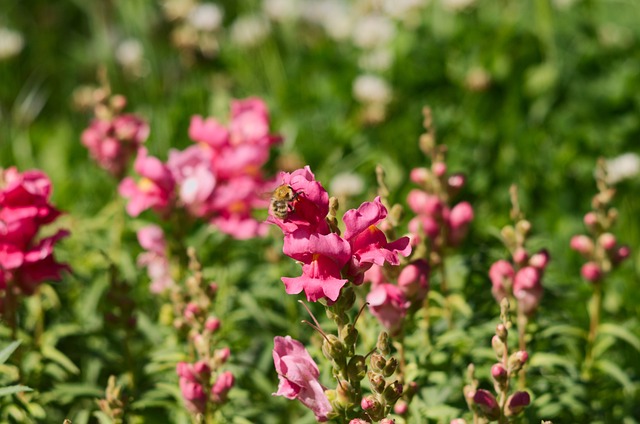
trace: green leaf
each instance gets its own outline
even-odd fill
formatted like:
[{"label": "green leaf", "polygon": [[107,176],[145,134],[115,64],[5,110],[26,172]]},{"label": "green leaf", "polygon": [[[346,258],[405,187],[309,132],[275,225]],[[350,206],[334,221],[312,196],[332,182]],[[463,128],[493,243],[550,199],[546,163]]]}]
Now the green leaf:
[{"label": "green leaf", "polygon": [[627,373],[614,363],[605,359],[601,359],[595,362],[594,366],[601,371],[617,381],[622,385],[624,389],[627,394],[631,394],[635,392],[636,386],[629,377]]},{"label": "green leaf", "polygon": [[566,368],[569,371],[575,371],[575,364],[570,360],[563,356],[557,354],[549,353],[545,353],[539,352],[532,355],[529,361],[529,365],[532,367],[554,367],[558,366]]},{"label": "green leaf", "polygon": [[10,356],[17,348],[20,345],[21,341],[17,340],[11,343],[0,351],[0,364],[4,364],[6,361]]},{"label": "green leaf", "polygon": [[53,347],[49,346],[43,346],[42,353],[44,357],[51,360],[55,362],[64,368],[68,371],[73,374],[78,374],[80,371],[78,367],[65,355],[61,352]]},{"label": "green leaf", "polygon": [[580,338],[585,339],[588,333],[583,329],[579,327],[568,325],[553,325],[540,332],[538,336],[541,339],[546,339],[558,335],[562,336],[563,335],[571,337]]},{"label": "green leaf", "polygon": [[32,391],[32,389],[26,386],[20,385],[12,385],[14,386],[3,387],[5,388],[0,388],[0,397],[22,392]]},{"label": "green leaf", "polygon": [[605,323],[606,324],[601,324],[598,328],[599,333],[611,335],[612,336],[625,341],[629,344],[639,352],[640,352],[640,339],[634,334],[630,332],[627,328],[617,325]]}]

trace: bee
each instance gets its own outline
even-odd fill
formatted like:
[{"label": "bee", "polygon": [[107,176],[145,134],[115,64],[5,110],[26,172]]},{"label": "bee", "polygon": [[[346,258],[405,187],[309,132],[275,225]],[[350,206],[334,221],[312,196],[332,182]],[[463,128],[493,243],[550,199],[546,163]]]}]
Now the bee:
[{"label": "bee", "polygon": [[284,184],[277,187],[272,193],[270,207],[275,217],[283,220],[287,218],[289,212],[293,210],[292,203],[297,200],[300,193],[295,192],[292,187],[286,184]]}]

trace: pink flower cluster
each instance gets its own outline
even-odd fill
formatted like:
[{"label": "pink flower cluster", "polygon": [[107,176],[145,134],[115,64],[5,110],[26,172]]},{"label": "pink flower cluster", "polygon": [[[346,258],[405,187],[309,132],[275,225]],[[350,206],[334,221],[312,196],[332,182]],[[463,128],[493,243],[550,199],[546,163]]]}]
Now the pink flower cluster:
[{"label": "pink flower cluster", "polygon": [[245,239],[265,234],[267,229],[265,224],[252,218],[252,210],[267,207],[267,202],[260,194],[272,190],[274,184],[263,177],[261,169],[268,159],[271,146],[281,139],[269,133],[269,116],[264,102],[256,97],[232,102],[231,109],[231,121],[226,127],[213,118],[193,117],[189,128],[189,137],[198,143],[182,151],[171,150],[166,164],[148,154],[146,149],[140,148],[133,168],[140,177],[137,181],[132,178],[126,178],[120,183],[119,191],[122,196],[129,199],[126,211],[132,216],[136,216],[150,208],[165,218],[177,207],[184,208],[190,216],[207,220],[223,232],[239,239]]},{"label": "pink flower cluster", "polygon": [[289,399],[297,399],[314,413],[317,421],[323,422],[328,420],[328,415],[333,411],[325,392],[325,388],[319,383],[319,371],[318,367],[305,348],[299,341],[293,339],[289,336],[283,337],[277,335],[274,339],[273,360],[280,381],[278,391],[273,396],[283,396]]},{"label": "pink flower cluster", "polygon": [[[134,155],[138,149],[145,141],[149,134],[149,125],[141,118],[132,114],[121,114],[118,109],[114,115],[106,114],[107,116],[94,118],[88,128],[84,130],[81,136],[82,143],[89,151],[91,157],[104,169],[119,179],[126,171],[130,157]],[[124,98],[118,96],[122,103],[121,108],[124,107]]]},{"label": "pink flower cluster", "polygon": [[171,276],[169,262],[167,255],[167,247],[164,234],[161,228],[155,225],[150,225],[140,229],[137,233],[137,237],[140,244],[146,251],[139,255],[137,261],[138,266],[143,266],[147,268],[147,273],[151,281],[150,290],[154,293],[159,293],[163,292],[175,284]]},{"label": "pink flower cluster", "polygon": [[363,281],[364,272],[374,265],[382,266],[385,262],[394,265],[400,264],[399,255],[407,256],[411,251],[408,237],[404,237],[389,243],[384,233],[377,226],[387,217],[387,211],[378,197],[372,202],[365,202],[359,208],[347,211],[344,216],[345,231],[343,237],[332,232],[326,220],[329,209],[329,197],[308,166],[290,173],[281,173],[280,177],[282,184],[288,185],[298,195],[290,206],[291,210],[284,220],[271,215],[268,221],[279,226],[285,232],[283,252],[288,256],[302,263],[302,275],[294,278],[282,277],[288,294],[297,294],[304,290],[308,301],[317,301],[325,297],[332,303],[336,301],[343,286],[349,281],[360,285]]},{"label": "pink flower cluster", "polygon": [[588,281],[593,283],[598,282],[613,268],[630,256],[630,249],[628,246],[619,244],[616,238],[612,233],[599,231],[598,219],[594,212],[590,212],[585,215],[584,220],[585,224],[593,236],[583,235],[585,234],[573,236],[570,242],[570,247],[581,254],[588,261],[581,267],[581,275]]},{"label": "pink flower cluster", "polygon": [[209,364],[205,361],[199,361],[192,364],[185,362],[179,362],[176,367],[176,371],[179,377],[179,384],[184,402],[188,410],[194,414],[199,413],[204,414],[207,408],[208,403],[219,405],[226,402],[228,393],[235,383],[235,379],[233,375],[229,370],[218,374],[213,383],[211,381],[214,374]]},{"label": "pink flower cluster", "polygon": [[383,271],[383,267],[375,265],[365,273],[364,279],[372,283],[371,290],[366,298],[370,311],[393,336],[402,326],[403,320],[412,305],[420,305],[428,293],[430,268],[427,262],[421,258],[405,266],[397,277],[397,285],[390,283]]},{"label": "pink flower cluster", "polygon": [[0,169],[0,291],[12,290],[12,293],[32,294],[43,280],[60,280],[62,271],[70,269],[67,265],[59,263],[54,258],[53,249],[56,242],[70,233],[60,229],[54,235],[37,240],[37,235],[41,227],[54,221],[61,213],[50,203],[51,189],[51,182],[43,172],[36,170],[20,173],[13,167],[4,170]]},{"label": "pink flower cluster", "polygon": [[517,300],[519,308],[527,315],[533,314],[537,308],[543,295],[543,289],[541,281],[544,272],[549,260],[549,254],[545,249],[529,256],[525,249],[519,248],[513,254],[513,264],[505,260],[498,260],[491,267],[488,274],[492,284],[492,293],[498,304],[503,298],[513,296]]},{"label": "pink flower cluster", "polygon": [[411,171],[411,178],[414,183],[425,185],[433,185],[432,178],[438,181],[437,190],[426,191],[421,189],[412,189],[407,198],[408,205],[416,215],[409,223],[408,228],[412,235],[412,244],[416,245],[426,236],[432,246],[438,250],[447,246],[458,246],[466,235],[470,223],[474,217],[473,209],[468,202],[461,202],[450,208],[446,200],[464,186],[465,178],[460,173],[447,176],[446,165],[442,162],[435,162],[432,167],[432,171],[422,168],[417,168]]}]

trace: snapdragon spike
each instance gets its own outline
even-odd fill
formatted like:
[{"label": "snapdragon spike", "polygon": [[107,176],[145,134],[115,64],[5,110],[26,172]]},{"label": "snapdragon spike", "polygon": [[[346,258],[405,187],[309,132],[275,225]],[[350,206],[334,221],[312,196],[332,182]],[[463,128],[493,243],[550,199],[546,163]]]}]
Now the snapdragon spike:
[{"label": "snapdragon spike", "polygon": [[175,283],[171,275],[166,242],[162,229],[155,225],[150,225],[140,229],[137,233],[137,237],[140,244],[146,251],[140,254],[137,259],[138,266],[147,268],[147,273],[151,281],[150,290],[154,293],[161,293],[172,287]]}]

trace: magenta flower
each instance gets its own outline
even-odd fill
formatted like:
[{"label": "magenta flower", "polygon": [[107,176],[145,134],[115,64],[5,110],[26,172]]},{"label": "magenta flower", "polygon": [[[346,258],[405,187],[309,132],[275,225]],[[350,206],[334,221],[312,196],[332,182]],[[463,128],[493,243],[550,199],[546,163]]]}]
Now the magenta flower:
[{"label": "magenta flower", "polygon": [[418,259],[405,266],[398,276],[398,286],[405,296],[413,302],[421,302],[425,297],[429,289],[429,278],[430,268],[428,262],[423,259]]},{"label": "magenta flower", "polygon": [[212,387],[211,392],[211,398],[214,403],[220,404],[226,402],[228,393],[234,385],[235,381],[234,375],[229,371],[225,371],[219,375]]},{"label": "magenta flower", "polygon": [[303,263],[303,272],[301,276],[293,278],[282,277],[287,294],[297,294],[304,290],[308,301],[316,301],[322,298],[326,298],[333,302],[337,300],[341,289],[349,280],[341,278],[341,269],[350,260],[350,248],[348,243],[336,234],[310,234],[301,229],[285,236],[283,251],[286,255]]},{"label": "magenta flower", "polygon": [[60,239],[68,235],[68,231],[59,230],[52,236],[36,240],[37,234],[41,226],[50,223],[58,217],[60,212],[49,203],[51,192],[51,183],[47,176],[40,171],[28,171],[20,174],[15,168],[0,171],[0,289],[6,289],[8,282],[20,289],[22,294],[31,295],[43,280],[59,280],[63,271],[69,270],[69,266],[56,262],[53,253],[54,244]]},{"label": "magenta flower", "polygon": [[527,266],[519,270],[514,277],[513,290],[513,296],[517,299],[519,308],[522,308],[525,314],[530,315],[534,313],[539,304],[543,294],[543,288],[541,282],[541,271],[531,266]]},{"label": "magenta flower", "polygon": [[449,234],[449,245],[456,246],[463,240],[467,233],[470,222],[474,219],[473,207],[467,202],[461,202],[454,206],[451,210],[448,217]]},{"label": "magenta flower", "polygon": [[343,218],[346,227],[344,237],[350,243],[352,256],[349,271],[350,275],[356,276],[356,284],[362,282],[362,273],[374,264],[381,266],[386,262],[392,265],[399,265],[399,255],[408,256],[411,251],[410,241],[408,237],[403,237],[390,243],[386,240],[386,236],[376,225],[382,221],[387,215],[387,211],[378,196],[373,202],[364,202],[357,210],[353,209],[346,212]]},{"label": "magenta flower", "polygon": [[500,415],[500,408],[493,394],[488,391],[483,389],[478,389],[475,393],[473,397],[473,401],[480,411],[485,416],[490,420],[496,420]]},{"label": "magenta flower", "polygon": [[147,149],[143,147],[139,149],[134,165],[135,171],[142,177],[137,183],[131,178],[126,178],[120,183],[119,192],[122,196],[129,199],[126,209],[130,216],[136,217],[145,210],[151,208],[160,213],[167,212],[172,199],[175,182],[167,166],[163,164],[160,160],[147,154]]},{"label": "magenta flower", "polygon": [[230,125],[231,143],[236,144],[247,143],[266,147],[280,141],[280,137],[269,134],[269,117],[268,110],[264,102],[260,98],[253,97],[242,100],[236,100],[231,103],[231,121]]},{"label": "magenta flower", "polygon": [[90,155],[99,165],[113,175],[119,177],[125,172],[129,159],[145,141],[149,134],[149,126],[143,119],[131,114],[116,115],[112,120],[94,119],[88,128],[84,130],[81,136],[82,143],[89,151]]},{"label": "magenta flower", "polygon": [[274,340],[273,360],[280,381],[278,391],[272,395],[285,397],[289,399],[297,399],[314,413],[317,421],[322,422],[327,421],[328,415],[332,412],[332,408],[325,393],[325,388],[320,384],[318,367],[302,344],[288,336],[284,337],[276,336]]},{"label": "magenta flower", "polygon": [[315,176],[307,165],[303,169],[299,169],[291,173],[280,173],[279,179],[282,183],[290,186],[294,192],[299,194],[292,212],[290,212],[285,220],[281,220],[272,216],[266,221],[277,224],[285,234],[291,233],[298,229],[305,229],[310,233],[329,234],[329,228],[325,219],[329,210],[329,198],[328,194],[321,184],[315,180]]},{"label": "magenta flower", "polygon": [[515,273],[512,264],[505,260],[499,260],[492,264],[488,274],[492,284],[492,293],[497,302],[499,302],[510,293],[513,285],[513,280]]},{"label": "magenta flower", "polygon": [[385,283],[374,286],[367,296],[366,300],[368,301],[370,311],[393,336],[401,327],[408,308],[410,304],[400,288],[392,284]]}]

